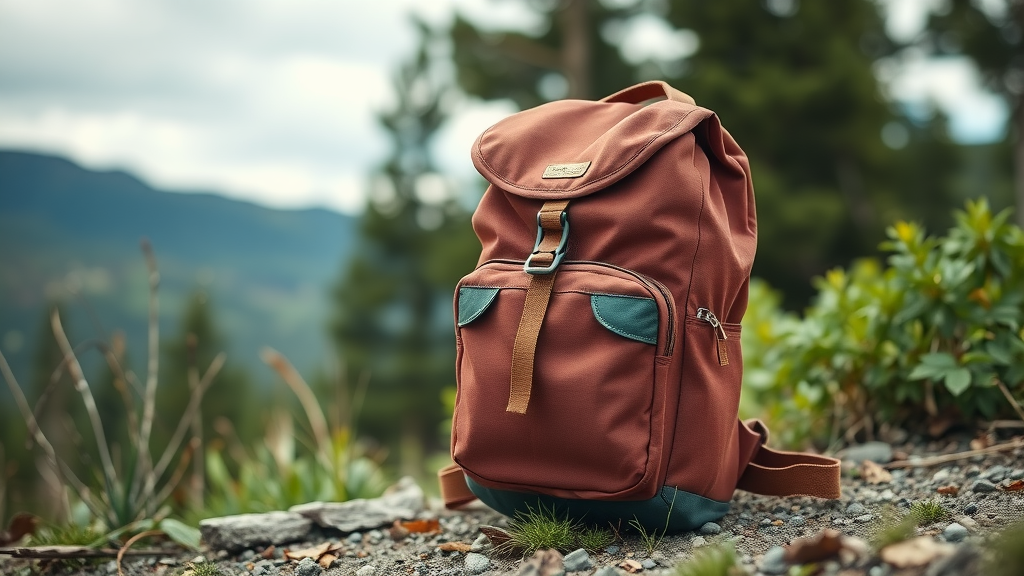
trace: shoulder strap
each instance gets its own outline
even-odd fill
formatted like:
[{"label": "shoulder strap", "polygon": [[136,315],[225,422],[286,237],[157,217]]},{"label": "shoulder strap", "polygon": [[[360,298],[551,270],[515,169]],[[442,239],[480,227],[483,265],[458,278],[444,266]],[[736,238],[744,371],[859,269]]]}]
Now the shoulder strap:
[{"label": "shoulder strap", "polygon": [[830,499],[841,498],[840,475],[840,461],[833,458],[806,453],[773,450],[764,445],[768,438],[768,430],[761,421],[756,420],[738,421],[740,435],[741,451],[749,460],[737,484],[737,488],[762,495],[783,496],[802,495]]},{"label": "shoulder strap", "polygon": [[454,463],[445,467],[438,471],[438,476],[440,487],[441,497],[446,508],[453,509],[464,505],[476,499],[476,496],[471,492],[465,479],[464,473],[461,467]]}]

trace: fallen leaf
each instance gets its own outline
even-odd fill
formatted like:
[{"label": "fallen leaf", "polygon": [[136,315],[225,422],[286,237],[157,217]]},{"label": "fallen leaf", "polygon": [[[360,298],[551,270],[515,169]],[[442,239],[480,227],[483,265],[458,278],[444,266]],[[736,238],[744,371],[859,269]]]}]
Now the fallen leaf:
[{"label": "fallen leaf", "polygon": [[867,483],[874,484],[887,483],[892,481],[892,477],[891,473],[877,463],[867,460],[861,462],[860,471],[861,476]]},{"label": "fallen leaf", "polygon": [[396,524],[400,525],[410,533],[435,533],[441,531],[438,519],[427,519],[429,520],[396,521]]},{"label": "fallen leaf", "polygon": [[438,548],[443,551],[451,552],[452,551],[465,553],[472,551],[472,545],[467,543],[461,542],[447,542],[439,545]]},{"label": "fallen leaf", "polygon": [[326,553],[318,558],[318,564],[325,570],[329,569],[332,563],[338,559],[338,556],[330,553]]},{"label": "fallen leaf", "polygon": [[1024,490],[1024,480],[1018,479],[1005,486],[1000,487],[1003,491],[1012,492],[1020,491]]},{"label": "fallen leaf", "polygon": [[959,492],[959,487],[955,485],[948,485],[937,488],[937,492],[942,495],[956,496]]},{"label": "fallen leaf", "polygon": [[274,557],[275,547],[274,545],[270,545],[259,555],[265,559],[271,559]]},{"label": "fallen leaf", "polygon": [[814,536],[795,540],[786,548],[784,558],[789,564],[803,564],[819,562],[836,556],[843,547],[842,534],[836,530],[826,529]]},{"label": "fallen leaf", "polygon": [[33,515],[23,512],[15,515],[10,521],[7,530],[0,531],[0,547],[5,547],[18,542],[27,535],[35,534],[36,528],[39,522],[39,518]]},{"label": "fallen leaf", "polygon": [[564,575],[563,560],[562,554],[555,550],[549,549],[539,550],[529,559],[525,561],[516,572],[514,576],[551,576]]},{"label": "fallen leaf", "polygon": [[308,557],[317,560],[331,549],[332,546],[330,542],[325,542],[321,544],[310,548],[293,551],[285,549],[284,554],[284,558],[288,560],[301,560]]},{"label": "fallen leaf", "polygon": [[772,522],[773,527],[774,526],[781,526],[785,524],[784,521],[780,520],[776,520]]},{"label": "fallen leaf", "polygon": [[489,539],[493,546],[498,547],[510,541],[512,537],[508,532],[500,528],[484,525],[479,527],[480,532],[485,535]]},{"label": "fallen leaf", "polygon": [[924,566],[939,558],[951,555],[956,550],[953,545],[945,543],[939,543],[929,536],[922,536],[887,546],[880,551],[880,556],[883,561],[897,568],[907,568]]},{"label": "fallen leaf", "polygon": [[643,571],[643,566],[638,562],[634,560],[628,559],[618,564],[618,567],[623,569],[630,573],[637,573]]},{"label": "fallen leaf", "polygon": [[978,450],[987,448],[992,445],[991,437],[987,434],[983,434],[970,441],[969,445],[972,450]]}]

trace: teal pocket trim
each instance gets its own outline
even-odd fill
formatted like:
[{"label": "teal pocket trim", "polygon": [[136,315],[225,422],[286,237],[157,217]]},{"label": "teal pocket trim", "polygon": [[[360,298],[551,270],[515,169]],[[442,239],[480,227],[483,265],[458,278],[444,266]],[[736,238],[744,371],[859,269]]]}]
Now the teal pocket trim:
[{"label": "teal pocket trim", "polygon": [[633,501],[606,501],[565,499],[544,495],[486,488],[467,476],[467,483],[472,492],[489,507],[508,516],[527,513],[531,509],[535,511],[540,507],[554,511],[558,517],[565,517],[592,525],[608,526],[608,521],[615,525],[626,526],[628,522],[636,520],[648,531],[661,531],[667,529],[670,534],[697,529],[707,522],[719,519],[728,512],[731,503],[717,501],[668,486],[663,487],[657,495],[649,500]]},{"label": "teal pocket trim", "polygon": [[600,323],[613,332],[630,339],[653,345],[657,344],[658,330],[658,309],[657,302],[653,299],[628,296],[601,294],[593,294],[591,298],[592,309],[595,317]]},{"label": "teal pocket trim", "polygon": [[461,327],[471,322],[484,313],[494,300],[499,291],[499,288],[467,287],[459,288],[458,318],[457,325]]}]

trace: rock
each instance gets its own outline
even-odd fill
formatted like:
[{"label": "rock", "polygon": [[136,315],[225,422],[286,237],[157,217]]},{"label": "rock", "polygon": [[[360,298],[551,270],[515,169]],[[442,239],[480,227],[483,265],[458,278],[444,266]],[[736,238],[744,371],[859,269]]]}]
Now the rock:
[{"label": "rock", "polygon": [[474,540],[471,546],[471,551],[478,553],[488,551],[493,549],[493,545],[489,538],[486,535],[482,534]]},{"label": "rock", "polygon": [[947,526],[943,531],[943,537],[949,542],[958,542],[969,536],[969,531],[965,527],[958,523],[954,522]]},{"label": "rock", "polygon": [[622,573],[616,568],[613,566],[604,566],[596,571],[593,576],[621,576]]},{"label": "rock", "polygon": [[862,515],[866,513],[866,509],[861,503],[854,502],[849,505],[846,509],[846,516],[858,516]]},{"label": "rock", "polygon": [[202,520],[199,525],[203,541],[212,549],[229,550],[235,551],[250,548],[256,545],[279,544],[286,543],[302,539],[309,533],[312,523],[307,517],[291,512],[272,512],[263,514],[245,514]]},{"label": "rock", "polygon": [[873,515],[869,514],[865,514],[855,518],[855,521],[859,523],[865,523],[869,522],[873,519]]},{"label": "rock", "polygon": [[774,546],[767,551],[761,561],[759,570],[765,574],[772,575],[780,575],[785,574],[788,570],[788,565],[784,558],[785,554],[785,549],[780,546]]},{"label": "rock", "polygon": [[980,468],[977,466],[970,466],[965,473],[965,477],[969,478],[973,478],[979,476],[980,472]]},{"label": "rock", "polygon": [[658,566],[657,562],[650,559],[647,559],[641,562],[642,567],[646,570],[652,570]]},{"label": "rock", "polygon": [[279,568],[274,563],[267,560],[262,560],[254,565],[252,572],[253,576],[279,576]]},{"label": "rock", "polygon": [[694,548],[705,546],[707,543],[705,539],[701,536],[697,536],[691,540],[691,546]]},{"label": "rock", "polygon": [[890,489],[884,489],[879,496],[879,499],[883,501],[890,501],[894,499],[895,493]]},{"label": "rock", "polygon": [[372,576],[376,574],[376,565],[372,564],[368,564],[358,569],[355,573],[356,576]]},{"label": "rock", "polygon": [[993,483],[986,480],[977,480],[972,487],[972,491],[976,493],[988,493],[995,492],[997,489]]},{"label": "rock", "polygon": [[349,534],[345,541],[351,544],[357,545],[362,543],[363,535],[359,532],[354,532]]},{"label": "rock", "polygon": [[1008,470],[1004,466],[998,465],[993,465],[981,476],[993,483],[999,483],[1006,477]]},{"label": "rock", "polygon": [[868,442],[863,444],[849,447],[843,452],[842,459],[853,462],[858,464],[865,460],[881,464],[887,463],[891,461],[893,456],[893,451],[891,445],[883,442]]},{"label": "rock", "polygon": [[968,515],[975,515],[978,511],[978,507],[976,503],[970,502],[964,509],[964,513]]},{"label": "rock", "polygon": [[565,576],[565,571],[563,565],[563,556],[556,550],[547,549],[545,550],[539,550],[529,559],[522,563],[519,569],[515,572],[515,576]]},{"label": "rock", "polygon": [[984,574],[984,559],[980,549],[969,544],[964,544],[957,547],[956,551],[951,555],[932,563],[924,576],[961,576],[971,574]]},{"label": "rock", "polygon": [[464,564],[466,573],[472,575],[480,574],[486,571],[490,565],[490,561],[488,557],[478,553],[471,552],[466,555]]},{"label": "rock", "polygon": [[802,526],[806,524],[806,521],[804,517],[800,515],[794,515],[789,519],[789,524],[793,526]]},{"label": "rock", "polygon": [[721,527],[719,524],[712,522],[706,522],[699,530],[700,535],[715,535],[721,533]]},{"label": "rock", "polygon": [[937,471],[932,477],[932,481],[936,483],[945,483],[949,480],[951,473],[948,468],[944,468]]},{"label": "rock", "polygon": [[301,560],[295,568],[294,573],[297,576],[320,576],[323,570],[321,566],[314,560],[312,558],[306,557]]},{"label": "rock", "polygon": [[620,546],[611,545],[611,546],[606,547],[605,552],[611,555],[617,554],[620,550]]},{"label": "rock", "polygon": [[566,555],[563,560],[563,564],[566,571],[570,572],[588,570],[593,567],[593,563],[589,555],[585,550],[581,548],[574,551]]},{"label": "rock", "polygon": [[1013,469],[1009,474],[1009,479],[1014,480],[1024,479],[1024,469]]},{"label": "rock", "polygon": [[290,512],[300,514],[322,527],[336,529],[343,532],[352,532],[373,529],[392,524],[397,519],[414,519],[418,513],[424,509],[424,493],[411,477],[404,477],[396,484],[387,490],[381,497],[372,499],[357,499],[344,502],[314,502],[290,507]]}]

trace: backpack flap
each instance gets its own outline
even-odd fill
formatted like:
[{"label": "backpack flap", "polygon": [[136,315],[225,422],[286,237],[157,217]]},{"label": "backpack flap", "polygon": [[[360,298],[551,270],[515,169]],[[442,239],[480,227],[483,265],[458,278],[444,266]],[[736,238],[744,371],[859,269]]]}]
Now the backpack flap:
[{"label": "backpack flap", "polygon": [[566,100],[549,103],[511,116],[489,128],[476,141],[472,150],[472,159],[479,172],[492,184],[515,195],[535,199],[567,199],[583,197],[619,181],[641,165],[667,143],[690,131],[713,113],[709,110],[688,103],[666,100],[644,107],[626,102],[596,102]]}]

